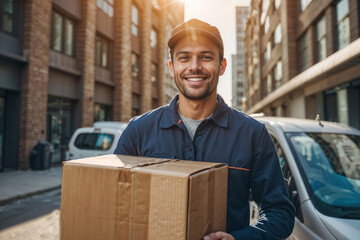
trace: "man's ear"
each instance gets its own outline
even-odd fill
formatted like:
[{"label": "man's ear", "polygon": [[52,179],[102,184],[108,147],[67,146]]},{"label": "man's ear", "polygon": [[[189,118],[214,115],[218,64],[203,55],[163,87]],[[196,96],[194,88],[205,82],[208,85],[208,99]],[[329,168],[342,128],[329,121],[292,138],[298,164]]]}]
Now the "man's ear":
[{"label": "man's ear", "polygon": [[174,77],[174,73],[173,64],[171,60],[169,60],[168,64],[170,71],[171,76]]},{"label": "man's ear", "polygon": [[224,73],[226,69],[227,65],[227,63],[226,58],[223,58],[220,64],[219,74],[221,77]]}]

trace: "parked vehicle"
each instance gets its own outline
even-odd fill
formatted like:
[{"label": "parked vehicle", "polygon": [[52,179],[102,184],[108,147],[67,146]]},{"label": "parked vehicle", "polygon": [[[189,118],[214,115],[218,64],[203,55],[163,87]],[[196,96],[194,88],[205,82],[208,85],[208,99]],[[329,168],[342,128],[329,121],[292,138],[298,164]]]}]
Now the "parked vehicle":
[{"label": "parked vehicle", "polygon": [[66,154],[66,160],[76,159],[88,157],[108,154],[112,154],[115,149],[119,139],[123,131],[126,127],[128,123],[120,122],[95,122],[92,127],[79,128],[75,131],[70,140]]},{"label": "parked vehicle", "polygon": [[[359,239],[360,235],[360,131],[344,125],[317,120],[310,120],[289,118],[267,117],[254,117],[259,121],[265,124],[273,140],[278,153],[281,167],[288,186],[289,195],[297,211],[294,231],[288,239]],[[258,207],[254,202],[250,202],[251,210],[250,214],[252,222],[258,218]]]}]

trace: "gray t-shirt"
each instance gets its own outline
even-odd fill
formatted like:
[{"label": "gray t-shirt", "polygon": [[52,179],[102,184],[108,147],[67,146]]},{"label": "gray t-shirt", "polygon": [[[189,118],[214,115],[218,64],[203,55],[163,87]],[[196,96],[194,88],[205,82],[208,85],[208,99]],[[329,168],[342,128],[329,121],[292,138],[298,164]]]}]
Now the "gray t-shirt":
[{"label": "gray t-shirt", "polygon": [[178,112],[181,119],[184,123],[187,128],[190,135],[193,140],[197,127],[201,124],[200,123],[209,118],[198,120],[191,119],[184,116],[179,112]]}]

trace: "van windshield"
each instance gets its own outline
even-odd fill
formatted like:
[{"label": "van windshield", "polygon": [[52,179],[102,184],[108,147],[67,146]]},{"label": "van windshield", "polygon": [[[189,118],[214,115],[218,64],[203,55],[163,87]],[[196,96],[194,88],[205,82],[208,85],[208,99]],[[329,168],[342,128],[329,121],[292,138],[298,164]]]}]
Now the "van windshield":
[{"label": "van windshield", "polygon": [[288,133],[287,136],[290,141],[296,156],[300,163],[303,170],[303,177],[308,188],[311,199],[318,210],[326,215],[337,217],[356,219],[360,219],[360,136],[342,134],[324,133]]}]

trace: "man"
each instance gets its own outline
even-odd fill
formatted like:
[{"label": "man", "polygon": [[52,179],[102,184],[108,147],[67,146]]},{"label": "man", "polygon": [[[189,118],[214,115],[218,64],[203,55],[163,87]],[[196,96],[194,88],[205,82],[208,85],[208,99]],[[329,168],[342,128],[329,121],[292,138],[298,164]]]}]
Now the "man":
[{"label": "man", "polygon": [[[127,128],[123,133],[114,154],[121,154],[165,158],[172,158],[197,161],[222,162],[229,164],[227,223],[227,233],[223,232],[211,233],[203,239],[284,239],[292,232],[294,221],[294,209],[289,199],[274,145],[264,125],[244,114],[227,106],[217,92],[218,77],[224,74],[226,67],[226,61],[223,57],[223,44],[218,28],[196,19],[192,19],[174,28],[168,44],[171,56],[169,63],[171,74],[175,80],[179,93],[170,104],[144,114],[131,120]],[[260,219],[249,227],[249,200],[250,188],[254,199],[260,206]]]}]

